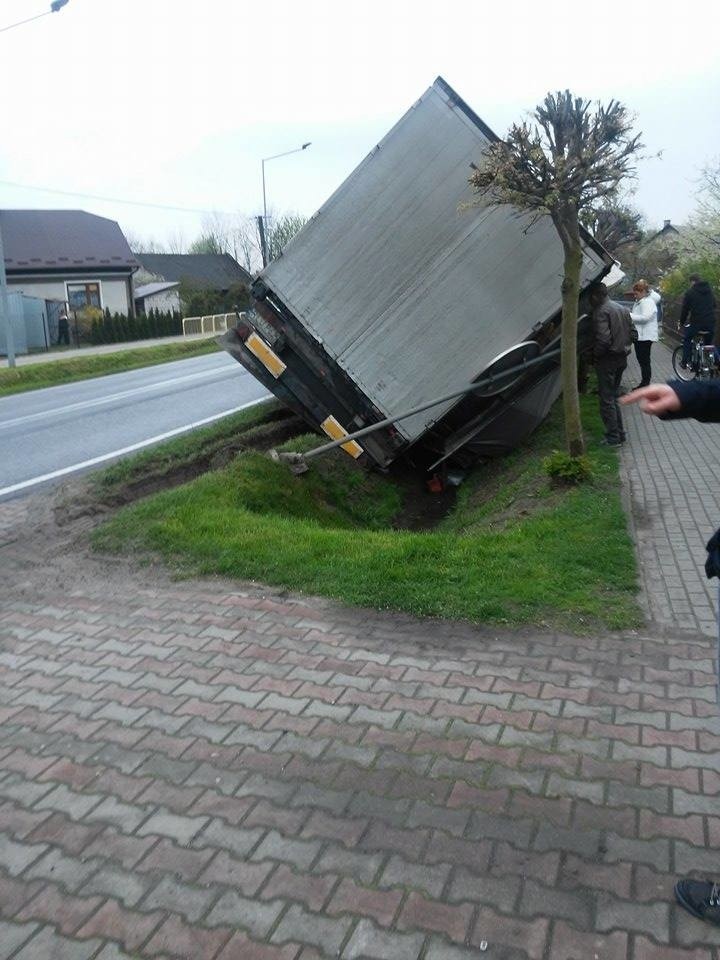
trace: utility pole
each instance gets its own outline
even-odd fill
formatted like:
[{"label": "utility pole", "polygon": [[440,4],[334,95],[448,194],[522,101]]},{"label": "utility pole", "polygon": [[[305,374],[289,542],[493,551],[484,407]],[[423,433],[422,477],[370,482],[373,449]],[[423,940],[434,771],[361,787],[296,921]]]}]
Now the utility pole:
[{"label": "utility pole", "polygon": [[263,203],[264,233],[261,237],[262,245],[263,263],[263,267],[267,266],[269,255],[267,239],[269,234],[268,225],[265,176],[265,165],[268,161],[283,157],[306,150],[311,144],[311,142],[306,142],[299,147],[291,150],[262,159],[261,163],[262,177]]},{"label": "utility pole", "polygon": [[14,345],[14,338],[9,310],[7,291],[7,281],[5,267],[4,251],[2,239],[2,233],[0,228],[0,329],[5,329],[7,358],[9,367],[15,367],[16,363]]}]

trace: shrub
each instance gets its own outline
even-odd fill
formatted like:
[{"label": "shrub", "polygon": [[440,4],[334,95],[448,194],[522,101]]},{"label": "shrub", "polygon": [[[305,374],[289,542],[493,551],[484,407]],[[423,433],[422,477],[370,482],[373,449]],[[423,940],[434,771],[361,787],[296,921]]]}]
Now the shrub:
[{"label": "shrub", "polygon": [[543,468],[554,484],[561,485],[573,485],[582,483],[592,479],[592,464],[586,455],[574,457],[563,451],[556,450],[542,461]]}]

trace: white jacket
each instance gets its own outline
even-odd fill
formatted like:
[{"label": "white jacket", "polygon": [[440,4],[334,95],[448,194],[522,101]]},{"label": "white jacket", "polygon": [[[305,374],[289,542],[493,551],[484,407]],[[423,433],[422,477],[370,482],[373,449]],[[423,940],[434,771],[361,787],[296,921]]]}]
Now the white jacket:
[{"label": "white jacket", "polygon": [[631,312],[631,318],[638,332],[638,339],[641,341],[658,341],[658,331],[657,308],[656,304],[651,295],[649,294],[644,297],[635,303],[633,310]]}]

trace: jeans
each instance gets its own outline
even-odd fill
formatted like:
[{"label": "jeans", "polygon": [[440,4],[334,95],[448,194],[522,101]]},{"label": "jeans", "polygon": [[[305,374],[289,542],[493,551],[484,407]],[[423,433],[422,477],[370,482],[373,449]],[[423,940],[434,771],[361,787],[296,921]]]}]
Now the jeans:
[{"label": "jeans", "polygon": [[625,435],[620,406],[618,402],[618,398],[622,376],[627,364],[620,366],[603,366],[599,365],[596,367],[598,386],[600,413],[605,427],[605,434],[607,440],[616,442],[625,439]]}]

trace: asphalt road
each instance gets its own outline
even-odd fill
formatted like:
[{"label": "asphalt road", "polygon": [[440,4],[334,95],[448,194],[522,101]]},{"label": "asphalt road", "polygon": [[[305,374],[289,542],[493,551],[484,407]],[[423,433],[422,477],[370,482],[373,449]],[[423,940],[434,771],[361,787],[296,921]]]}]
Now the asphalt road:
[{"label": "asphalt road", "polygon": [[111,461],[255,403],[269,395],[264,387],[227,354],[223,352],[60,386],[0,398],[0,500],[33,492],[41,486],[60,482],[68,476],[105,465]]}]

